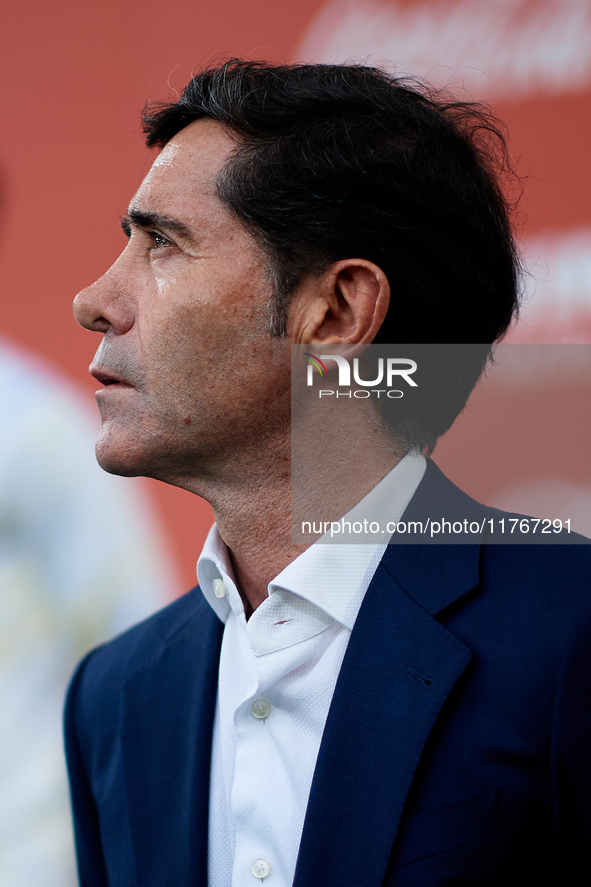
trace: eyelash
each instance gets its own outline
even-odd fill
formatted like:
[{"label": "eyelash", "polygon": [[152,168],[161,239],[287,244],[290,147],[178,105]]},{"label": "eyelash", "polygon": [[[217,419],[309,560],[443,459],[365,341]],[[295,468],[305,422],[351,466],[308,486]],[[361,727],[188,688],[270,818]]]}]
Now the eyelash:
[{"label": "eyelash", "polygon": [[156,231],[148,231],[147,234],[152,239],[153,245],[149,247],[149,251],[167,246],[172,246],[171,242],[158,232]]}]

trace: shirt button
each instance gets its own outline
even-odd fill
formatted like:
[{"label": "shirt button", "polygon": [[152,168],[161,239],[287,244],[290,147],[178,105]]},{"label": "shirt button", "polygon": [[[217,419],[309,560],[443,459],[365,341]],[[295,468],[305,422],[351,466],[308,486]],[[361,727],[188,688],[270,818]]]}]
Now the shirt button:
[{"label": "shirt button", "polygon": [[213,587],[214,593],[217,598],[221,598],[225,597],[226,593],[226,588],[223,581],[219,578],[213,580]]},{"label": "shirt button", "polygon": [[[267,718],[271,711],[271,704],[265,699],[260,699],[254,700],[251,706],[251,711],[255,718],[259,719],[263,719]],[[257,860],[258,863],[261,860]]]},{"label": "shirt button", "polygon": [[271,869],[269,862],[265,859],[259,858],[254,861],[251,867],[251,871],[257,878],[262,879],[266,878],[269,874]]}]

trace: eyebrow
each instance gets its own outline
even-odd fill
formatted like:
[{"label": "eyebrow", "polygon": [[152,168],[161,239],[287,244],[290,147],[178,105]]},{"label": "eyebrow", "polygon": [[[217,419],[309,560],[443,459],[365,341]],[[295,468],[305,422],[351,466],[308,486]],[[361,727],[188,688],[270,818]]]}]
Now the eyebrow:
[{"label": "eyebrow", "polygon": [[194,237],[187,225],[178,220],[156,212],[147,212],[134,208],[130,208],[127,214],[122,217],[120,221],[123,230],[128,237],[130,235],[132,226],[142,229],[155,228],[173,232],[188,240],[193,241]]}]

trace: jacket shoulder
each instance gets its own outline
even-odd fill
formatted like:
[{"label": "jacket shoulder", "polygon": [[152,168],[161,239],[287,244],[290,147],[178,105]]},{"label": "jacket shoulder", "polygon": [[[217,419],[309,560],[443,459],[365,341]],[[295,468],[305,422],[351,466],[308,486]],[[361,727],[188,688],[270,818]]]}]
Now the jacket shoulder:
[{"label": "jacket shoulder", "polygon": [[150,666],[160,655],[173,638],[191,625],[198,623],[201,627],[210,626],[219,621],[203,597],[198,585],[181,597],[138,624],[106,643],[90,651],[79,664],[73,676],[68,693],[68,698],[78,695],[98,701],[117,697],[125,683],[136,673]]}]

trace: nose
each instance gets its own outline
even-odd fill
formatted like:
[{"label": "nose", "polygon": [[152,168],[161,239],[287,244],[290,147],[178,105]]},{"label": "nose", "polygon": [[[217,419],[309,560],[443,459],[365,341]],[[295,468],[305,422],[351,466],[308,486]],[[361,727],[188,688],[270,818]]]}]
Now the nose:
[{"label": "nose", "polygon": [[130,297],[125,294],[120,277],[117,272],[118,261],[100,279],[80,292],[74,299],[73,308],[74,317],[81,326],[89,330],[104,333],[111,331],[121,335],[129,331],[134,324],[135,316],[132,303]]}]

